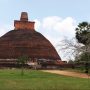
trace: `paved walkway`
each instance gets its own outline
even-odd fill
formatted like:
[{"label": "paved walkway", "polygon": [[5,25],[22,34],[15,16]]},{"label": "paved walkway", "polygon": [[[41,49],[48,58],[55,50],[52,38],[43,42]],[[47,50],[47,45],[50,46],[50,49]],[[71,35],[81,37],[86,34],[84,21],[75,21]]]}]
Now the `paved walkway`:
[{"label": "paved walkway", "polygon": [[83,73],[79,73],[70,71],[60,70],[43,70],[41,71],[52,73],[63,75],[75,77],[84,78],[90,78],[90,75],[85,74]]}]

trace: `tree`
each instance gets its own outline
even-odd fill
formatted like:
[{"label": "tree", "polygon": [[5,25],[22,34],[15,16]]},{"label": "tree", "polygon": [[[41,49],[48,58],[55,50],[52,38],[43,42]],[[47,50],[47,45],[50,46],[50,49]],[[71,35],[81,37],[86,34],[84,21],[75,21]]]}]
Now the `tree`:
[{"label": "tree", "polygon": [[87,22],[82,22],[81,24],[80,22],[76,29],[76,38],[78,41],[78,42],[83,44],[86,45],[90,44],[90,24]]},{"label": "tree", "polygon": [[[76,37],[73,39],[69,39],[65,38],[60,45],[59,43],[58,46],[61,48],[59,49],[60,51],[63,50],[65,55],[65,56],[74,57],[75,62],[76,61],[83,58],[80,57],[82,57],[84,52],[85,53],[87,54],[87,52],[90,52],[90,24],[86,22],[82,22],[81,24],[80,22],[76,29]],[[86,59],[88,58],[84,58],[85,64],[86,66],[87,64],[88,63]],[[90,58],[88,59],[89,61],[90,59]],[[82,62],[82,60],[79,61]],[[86,67],[85,69],[87,70]]]},{"label": "tree", "polygon": [[87,22],[81,22],[83,23],[79,23],[78,27],[76,29],[76,38],[78,41],[78,42],[83,44],[85,46],[82,47],[83,51],[82,52],[79,56],[79,60],[78,58],[79,62],[83,62],[85,66],[85,72],[88,73],[88,69],[89,69],[88,65],[90,62],[89,63],[90,59],[90,24]]},{"label": "tree", "polygon": [[82,62],[80,63],[84,64],[85,69],[85,73],[88,73],[89,69],[90,59],[90,52],[85,52],[80,55],[79,62]]},{"label": "tree", "polygon": [[79,58],[78,57],[81,52],[82,52],[82,48],[81,48],[83,45],[77,42],[78,41],[74,38],[70,39],[66,38],[64,40],[60,41],[60,42],[57,46],[59,47],[59,51],[63,51],[61,52],[65,55],[63,56],[70,60],[73,60],[71,59],[75,60],[75,57]]},{"label": "tree", "polygon": [[23,77],[24,73],[24,67],[27,62],[29,59],[27,56],[22,56],[18,58],[17,62],[20,66],[21,64],[21,74]]}]

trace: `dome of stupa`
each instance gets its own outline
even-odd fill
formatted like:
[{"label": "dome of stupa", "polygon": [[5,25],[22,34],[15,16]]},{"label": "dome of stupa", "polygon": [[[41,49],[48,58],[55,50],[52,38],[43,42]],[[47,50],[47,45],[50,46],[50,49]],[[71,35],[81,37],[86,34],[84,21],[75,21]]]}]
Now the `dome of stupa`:
[{"label": "dome of stupa", "polygon": [[22,12],[20,20],[15,20],[14,23],[14,28],[15,26],[14,30],[12,30],[8,32],[4,35],[1,37],[0,38],[0,59],[16,59],[21,56],[25,55],[31,58],[44,59],[57,60],[61,60],[61,59],[54,47],[50,42],[49,40],[45,38],[42,34],[36,31],[35,31],[34,27],[34,23],[36,22],[28,21],[28,14],[26,12]]}]

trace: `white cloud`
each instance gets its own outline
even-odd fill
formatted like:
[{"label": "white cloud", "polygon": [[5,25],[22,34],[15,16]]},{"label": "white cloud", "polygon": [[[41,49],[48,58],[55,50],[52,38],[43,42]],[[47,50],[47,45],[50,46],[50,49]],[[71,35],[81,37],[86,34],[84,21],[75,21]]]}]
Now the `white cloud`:
[{"label": "white cloud", "polygon": [[14,29],[13,26],[14,25],[0,25],[0,36],[4,35],[5,33],[9,31]]},{"label": "white cloud", "polygon": [[57,16],[50,16],[52,17],[47,17],[43,19],[42,26],[43,24],[43,28],[50,29],[54,29],[54,28],[57,24],[57,23],[61,21],[61,18]]},{"label": "white cloud", "polygon": [[34,22],[35,20],[35,30],[38,30],[40,28],[41,22],[39,20],[35,19]]},{"label": "white cloud", "polygon": [[61,34],[60,35],[65,36],[69,37],[68,36],[70,37],[74,35],[75,35],[75,33],[76,21],[71,17],[67,17],[64,19],[60,17],[56,16],[50,16],[52,17],[48,17],[44,18],[42,23],[43,29],[46,29],[54,31],[54,32],[57,31]]},{"label": "white cloud", "polygon": [[[56,16],[52,16],[50,17],[46,17],[42,20],[41,25],[41,27],[39,31],[46,37],[48,38],[46,39],[49,39],[52,44],[53,44],[57,51],[58,51],[57,44],[61,43],[59,42],[61,41],[66,37],[71,39],[71,38],[75,37],[75,32],[76,24],[76,20],[71,17],[67,17],[63,19],[63,18]],[[64,54],[63,52],[58,52],[60,56],[61,56],[63,60],[67,59],[67,57],[64,57],[63,53]]]},{"label": "white cloud", "polygon": [[46,17],[42,19],[42,22],[40,22],[40,21],[36,19],[36,27],[40,28],[39,29],[39,33],[40,32],[46,37],[50,40],[53,45],[57,45],[55,44],[58,43],[61,39],[65,37],[72,38],[75,36],[76,21],[76,20],[71,17],[67,17],[64,19],[58,16],[53,16],[49,17]]}]

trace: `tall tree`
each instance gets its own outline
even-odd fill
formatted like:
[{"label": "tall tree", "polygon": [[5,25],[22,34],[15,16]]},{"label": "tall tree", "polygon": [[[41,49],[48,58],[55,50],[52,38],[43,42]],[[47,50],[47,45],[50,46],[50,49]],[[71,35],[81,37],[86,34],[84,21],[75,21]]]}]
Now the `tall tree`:
[{"label": "tall tree", "polygon": [[82,22],[81,24],[80,22],[76,29],[76,38],[78,41],[78,42],[83,44],[86,45],[90,44],[90,24],[87,22]]},{"label": "tall tree", "polygon": [[90,24],[87,22],[81,22],[83,23],[79,23],[78,27],[76,29],[76,38],[80,44],[81,43],[85,45],[82,47],[83,51],[82,52],[80,56],[79,54],[79,61],[83,62],[85,65],[85,72],[88,73],[88,67],[90,59]]}]

